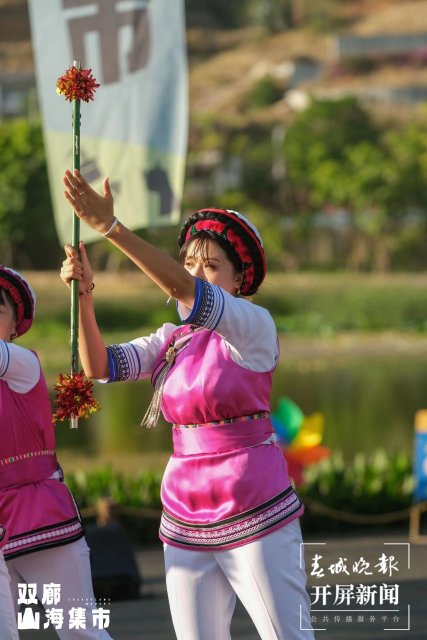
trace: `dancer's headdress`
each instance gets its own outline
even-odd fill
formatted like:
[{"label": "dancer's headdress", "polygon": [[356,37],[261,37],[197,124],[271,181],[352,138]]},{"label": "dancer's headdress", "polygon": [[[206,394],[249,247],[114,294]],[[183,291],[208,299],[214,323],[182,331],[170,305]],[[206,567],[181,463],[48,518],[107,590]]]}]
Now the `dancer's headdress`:
[{"label": "dancer's headdress", "polygon": [[16,306],[17,312],[16,334],[19,336],[27,332],[31,327],[35,313],[36,296],[34,290],[25,278],[18,272],[6,266],[0,265],[0,287],[8,292]]},{"label": "dancer's headdress", "polygon": [[178,241],[180,247],[192,237],[196,238],[200,231],[208,231],[215,240],[215,236],[228,244],[234,252],[239,260],[244,278],[240,290],[242,294],[248,296],[255,293],[264,279],[266,272],[265,256],[261,237],[255,226],[245,217],[236,211],[224,209],[208,208],[196,212],[185,221],[181,230]]}]

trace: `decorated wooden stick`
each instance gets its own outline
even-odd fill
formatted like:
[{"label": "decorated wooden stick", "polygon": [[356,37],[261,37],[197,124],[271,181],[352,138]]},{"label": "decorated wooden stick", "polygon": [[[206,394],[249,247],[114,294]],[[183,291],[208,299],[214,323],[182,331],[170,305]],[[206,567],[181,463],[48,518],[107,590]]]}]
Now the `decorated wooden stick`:
[{"label": "decorated wooden stick", "polygon": [[[78,294],[79,292],[79,284],[77,280],[73,280],[71,284],[71,321],[70,325],[71,331],[71,375],[75,375],[78,371],[79,367],[78,346],[78,324],[79,302]],[[80,103],[80,99],[76,96],[72,102],[73,106],[72,117],[73,141],[73,174],[75,169],[80,171],[80,126],[81,122]],[[80,229],[80,220],[77,215],[73,212],[72,246],[79,253]],[[81,63],[75,60],[72,67],[81,71]],[[77,428],[77,416],[74,416],[71,421],[71,427]],[[73,418],[76,422],[75,426],[73,423]]]},{"label": "decorated wooden stick", "polygon": [[[70,419],[70,428],[78,428],[78,417],[85,417],[99,408],[97,401],[91,397],[92,383],[85,379],[83,372],[79,370],[78,343],[79,285],[78,280],[73,280],[71,284],[71,372],[69,376],[60,374],[59,380],[55,387],[57,394],[56,404],[57,408],[54,418],[61,421],[67,418]],[[91,73],[91,69],[82,69],[79,61],[74,61],[72,66],[57,81],[57,92],[73,104],[72,120],[73,138],[73,170],[80,170],[80,106],[81,100],[88,102],[93,99],[95,90],[99,87]],[[72,246],[79,252],[80,230],[80,221],[77,215],[73,212]]]}]

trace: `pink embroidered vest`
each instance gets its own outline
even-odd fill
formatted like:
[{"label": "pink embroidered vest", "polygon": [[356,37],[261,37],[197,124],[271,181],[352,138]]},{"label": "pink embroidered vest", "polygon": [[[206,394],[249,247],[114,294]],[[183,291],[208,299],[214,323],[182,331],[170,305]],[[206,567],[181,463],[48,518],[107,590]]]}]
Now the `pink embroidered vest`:
[{"label": "pink embroidered vest", "polygon": [[[254,372],[236,363],[231,357],[225,340],[217,333],[202,329],[195,332],[190,341],[179,350],[166,378],[163,391],[162,410],[166,420],[173,424],[174,452],[166,468],[161,493],[164,508],[159,535],[163,541],[176,546],[205,550],[224,549],[243,545],[284,525],[300,515],[304,508],[291,486],[282,452],[271,440],[273,431],[269,417],[269,406],[272,372]],[[153,382],[162,368],[169,342],[157,361],[153,376]],[[192,330],[187,326],[174,333],[188,335]]]},{"label": "pink embroidered vest", "polygon": [[0,522],[6,529],[9,540],[3,549],[6,559],[44,548],[73,541],[83,536],[83,529],[75,503],[69,490],[59,479],[50,479],[55,472],[61,473],[56,459],[54,429],[48,391],[42,372],[38,383],[28,393],[19,393],[12,391],[4,380],[0,381]]}]

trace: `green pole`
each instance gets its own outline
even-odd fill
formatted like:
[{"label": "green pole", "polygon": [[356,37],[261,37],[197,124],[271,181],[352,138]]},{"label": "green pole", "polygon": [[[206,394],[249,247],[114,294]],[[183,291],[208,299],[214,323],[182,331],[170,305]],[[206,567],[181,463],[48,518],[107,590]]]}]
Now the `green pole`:
[{"label": "green pole", "polygon": [[[78,338],[79,300],[79,281],[73,279],[71,289],[71,375],[75,374],[79,372]],[[80,170],[80,99],[73,99],[73,170]],[[72,246],[79,252],[80,230],[80,221],[77,215],[73,212]],[[72,416],[70,424],[70,428],[78,428],[78,416]],[[81,63],[74,60],[73,64],[76,68],[81,69]]]}]

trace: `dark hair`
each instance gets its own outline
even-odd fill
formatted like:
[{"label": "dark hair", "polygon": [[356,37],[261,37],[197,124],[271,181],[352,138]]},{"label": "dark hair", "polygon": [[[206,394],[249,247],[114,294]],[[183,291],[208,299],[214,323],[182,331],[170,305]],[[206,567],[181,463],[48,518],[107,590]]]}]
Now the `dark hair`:
[{"label": "dark hair", "polygon": [[8,291],[0,287],[0,304],[1,306],[5,306],[7,300],[11,306],[12,306],[15,320],[16,322],[18,319],[17,308],[16,304],[12,298]]},{"label": "dark hair", "polygon": [[194,249],[195,253],[199,253],[203,260],[209,260],[209,243],[214,242],[223,249],[227,257],[232,264],[236,272],[244,274],[243,266],[236,252],[226,239],[209,230],[201,230],[192,235],[185,241],[180,250],[179,257],[181,263],[184,263],[187,256],[189,246],[194,244]]}]

